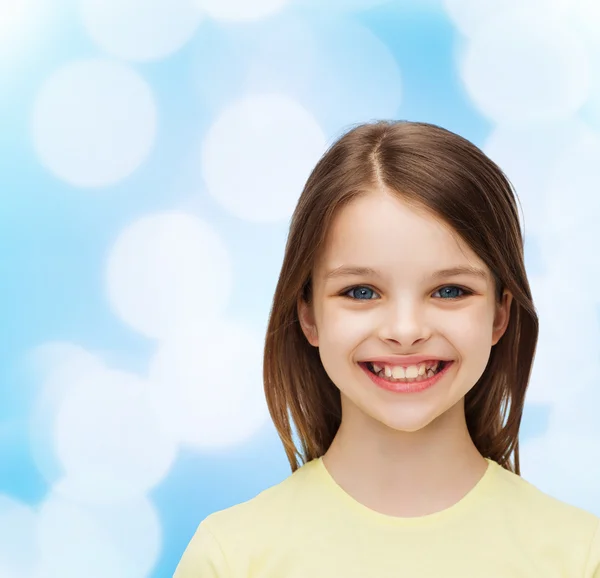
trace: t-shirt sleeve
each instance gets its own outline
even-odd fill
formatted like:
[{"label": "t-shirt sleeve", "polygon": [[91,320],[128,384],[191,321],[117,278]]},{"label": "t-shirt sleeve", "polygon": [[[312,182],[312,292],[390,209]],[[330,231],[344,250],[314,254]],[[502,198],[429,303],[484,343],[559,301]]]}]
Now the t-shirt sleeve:
[{"label": "t-shirt sleeve", "polygon": [[584,578],[600,578],[600,520],[598,520],[598,524],[591,544],[586,570]]},{"label": "t-shirt sleeve", "polygon": [[185,550],[172,578],[232,578],[225,555],[221,546],[204,520],[199,526]]}]

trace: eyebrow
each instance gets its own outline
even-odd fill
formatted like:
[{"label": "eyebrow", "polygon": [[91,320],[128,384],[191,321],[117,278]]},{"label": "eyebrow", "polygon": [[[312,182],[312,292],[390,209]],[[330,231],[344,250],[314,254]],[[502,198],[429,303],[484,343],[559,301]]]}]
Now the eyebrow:
[{"label": "eyebrow", "polygon": [[[334,279],[340,277],[361,277],[368,276],[381,277],[380,273],[374,268],[349,265],[343,265],[326,273],[325,278],[327,280]],[[432,280],[463,275],[470,276],[487,280],[488,275],[485,271],[479,268],[471,266],[457,266],[436,271],[431,276]]]}]

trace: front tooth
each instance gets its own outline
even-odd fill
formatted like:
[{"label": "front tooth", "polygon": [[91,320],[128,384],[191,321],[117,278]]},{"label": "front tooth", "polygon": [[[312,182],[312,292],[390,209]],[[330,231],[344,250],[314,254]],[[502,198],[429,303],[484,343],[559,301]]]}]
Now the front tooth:
[{"label": "front tooth", "polygon": [[423,376],[426,372],[426,365],[424,364],[420,364],[418,368],[418,374],[419,376]]},{"label": "front tooth", "polygon": [[405,375],[405,371],[403,367],[397,366],[399,367],[394,367],[391,371],[392,374],[395,379],[408,377]]},{"label": "front tooth", "polygon": [[419,375],[419,371],[417,366],[413,365],[412,365],[407,368],[406,369],[406,378],[415,378]]},{"label": "front tooth", "polygon": [[384,370],[386,378],[387,377],[392,377],[392,370],[389,366],[385,366]]}]

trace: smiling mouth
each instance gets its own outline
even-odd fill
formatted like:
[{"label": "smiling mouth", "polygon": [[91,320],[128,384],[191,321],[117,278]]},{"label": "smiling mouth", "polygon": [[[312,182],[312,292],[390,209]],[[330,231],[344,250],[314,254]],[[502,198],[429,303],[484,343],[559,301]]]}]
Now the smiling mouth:
[{"label": "smiling mouth", "polygon": [[427,370],[425,374],[413,378],[399,377],[395,378],[395,377],[386,375],[385,368],[383,368],[376,372],[372,362],[362,362],[361,365],[365,366],[371,373],[381,378],[391,382],[408,383],[424,381],[443,371],[446,366],[452,362],[448,361],[440,361],[432,368]]}]

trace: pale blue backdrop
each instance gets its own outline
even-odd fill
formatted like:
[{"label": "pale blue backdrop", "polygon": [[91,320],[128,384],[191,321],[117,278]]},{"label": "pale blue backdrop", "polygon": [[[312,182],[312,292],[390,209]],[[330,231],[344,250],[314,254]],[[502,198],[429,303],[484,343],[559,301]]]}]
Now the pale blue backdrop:
[{"label": "pale blue backdrop", "polygon": [[381,117],[434,122],[461,134],[480,146],[507,171],[520,196],[525,220],[527,265],[541,322],[540,343],[523,422],[523,476],[551,494],[600,514],[600,291],[600,195],[600,9],[587,0],[10,0],[0,2],[0,574],[1,578],[169,578],[196,526],[209,513],[249,498],[290,474],[287,461],[268,417],[262,392],[261,351],[264,329],[282,255],[290,214],[309,171],[330,142],[353,123]]}]

